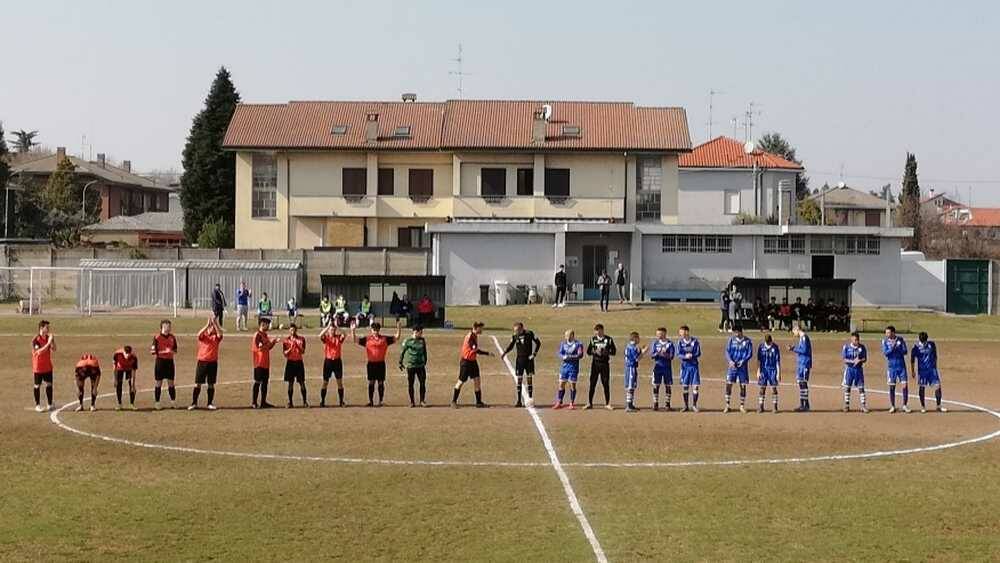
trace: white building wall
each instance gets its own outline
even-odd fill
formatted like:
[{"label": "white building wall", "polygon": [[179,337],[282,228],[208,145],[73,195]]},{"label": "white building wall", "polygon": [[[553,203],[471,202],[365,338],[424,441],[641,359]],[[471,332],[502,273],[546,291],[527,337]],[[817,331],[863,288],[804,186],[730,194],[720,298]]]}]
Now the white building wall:
[{"label": "white building wall", "polygon": [[657,290],[701,291],[720,291],[728,285],[732,278],[737,276],[752,277],[753,261],[752,237],[733,237],[733,254],[692,253],[663,253],[662,248],[662,237],[657,235],[647,235],[642,237],[643,255],[642,273],[643,287],[646,291]]},{"label": "white building wall", "polygon": [[695,170],[679,169],[678,224],[703,225],[730,225],[737,214],[725,214],[724,190],[738,190],[740,194],[740,211],[750,214],[753,210],[754,200],[751,172],[745,171],[733,171]]},{"label": "white building wall", "polygon": [[852,305],[897,305],[901,303],[900,286],[901,276],[900,239],[885,238],[881,239],[881,254],[877,256],[851,255],[835,257],[835,277],[855,279],[852,298]]},{"label": "white building wall", "polygon": [[479,303],[480,285],[491,285],[499,279],[513,285],[537,286],[540,290],[553,284],[554,268],[555,234],[492,234],[440,233],[436,236],[438,244],[434,251],[437,273],[446,276],[446,303],[450,305],[475,305]]},{"label": "white building wall", "polygon": [[946,260],[925,260],[922,253],[914,252],[903,252],[901,259],[901,303],[909,305],[932,308],[942,310],[946,308],[947,291],[946,274]]}]

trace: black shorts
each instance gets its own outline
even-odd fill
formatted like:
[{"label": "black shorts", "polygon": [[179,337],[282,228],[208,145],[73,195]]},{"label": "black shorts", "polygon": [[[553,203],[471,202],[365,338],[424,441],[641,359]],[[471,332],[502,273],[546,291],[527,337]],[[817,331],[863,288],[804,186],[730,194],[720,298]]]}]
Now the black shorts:
[{"label": "black shorts", "polygon": [[168,380],[173,381],[175,378],[175,365],[173,359],[158,358],[155,360],[154,371],[154,379],[157,381]]},{"label": "black shorts", "polygon": [[34,385],[38,386],[44,382],[50,385],[53,383],[53,372],[46,372],[44,373],[34,373]]},{"label": "black shorts", "polygon": [[195,377],[195,384],[200,385],[204,384],[213,385],[216,383],[218,370],[218,362],[197,361]]},{"label": "black shorts", "polygon": [[532,376],[535,374],[535,365],[534,360],[526,357],[517,357],[515,361],[515,372],[516,376],[522,376],[526,374]]},{"label": "black shorts", "polygon": [[380,382],[385,381],[386,375],[386,366],[385,362],[369,362],[367,365],[367,381],[378,381]]},{"label": "black shorts", "polygon": [[326,358],[324,361],[322,376],[324,381],[329,381],[331,376],[338,380],[343,379],[343,364],[341,358],[333,359]]},{"label": "black shorts", "polygon": [[269,368],[254,367],[253,372],[253,381],[260,383],[267,382],[269,379]]},{"label": "black shorts", "polygon": [[115,377],[116,381],[125,380],[131,380],[134,372],[131,370],[115,370]]},{"label": "black shorts", "polygon": [[458,379],[463,382],[467,381],[469,379],[478,379],[480,375],[479,367],[477,361],[461,360],[460,363]]},{"label": "black shorts", "polygon": [[75,374],[77,381],[84,382],[89,379],[95,381],[100,378],[101,374],[100,370],[95,368],[91,368],[89,369],[85,368],[82,370],[78,370]]},{"label": "black shorts", "polygon": [[297,381],[300,383],[304,383],[305,377],[304,361],[290,361],[286,361],[284,373],[284,381],[289,382]]}]

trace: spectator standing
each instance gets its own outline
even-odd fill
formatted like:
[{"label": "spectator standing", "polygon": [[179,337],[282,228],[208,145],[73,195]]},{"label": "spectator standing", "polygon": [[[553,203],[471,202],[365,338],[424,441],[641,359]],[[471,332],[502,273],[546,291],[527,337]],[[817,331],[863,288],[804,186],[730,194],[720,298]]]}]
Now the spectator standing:
[{"label": "spectator standing", "polygon": [[236,291],[236,325],[237,331],[248,331],[247,324],[249,310],[249,303],[252,296],[252,292],[242,280]]},{"label": "spectator standing", "polygon": [[719,332],[725,332],[729,326],[729,307],[730,299],[728,294],[725,290],[720,293],[720,322],[718,326]]},{"label": "spectator standing", "polygon": [[600,292],[600,308],[602,312],[607,312],[609,308],[611,279],[606,271],[602,271],[597,280],[597,284]]},{"label": "spectator standing", "polygon": [[216,283],[212,292],[211,300],[213,315],[217,324],[221,326],[223,322],[223,318],[226,305],[226,299],[219,283]]},{"label": "spectator standing", "polygon": [[565,265],[561,264],[554,276],[554,282],[556,294],[553,308],[565,306],[566,293],[567,289],[567,276],[565,270]]},{"label": "spectator standing", "polygon": [[615,276],[615,285],[616,283],[619,299],[619,303],[622,304],[626,301],[626,295],[625,290],[628,274],[624,267],[623,263],[619,262],[616,269]]}]

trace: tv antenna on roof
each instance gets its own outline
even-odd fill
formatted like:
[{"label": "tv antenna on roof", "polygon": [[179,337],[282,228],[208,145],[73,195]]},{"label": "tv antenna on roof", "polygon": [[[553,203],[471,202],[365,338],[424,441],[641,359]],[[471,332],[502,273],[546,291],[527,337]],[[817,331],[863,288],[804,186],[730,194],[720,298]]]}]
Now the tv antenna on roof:
[{"label": "tv antenna on roof", "polygon": [[714,101],[714,96],[716,95],[725,94],[725,92],[710,89],[709,94],[708,119],[707,123],[708,133],[708,140],[711,140],[713,137],[713,127],[714,123],[713,119]]},{"label": "tv antenna on roof", "polygon": [[450,61],[456,63],[456,70],[449,71],[449,75],[458,77],[458,85],[457,90],[459,98],[462,98],[464,93],[463,84],[463,78],[471,74],[463,71],[463,64],[464,60],[462,43],[458,43],[458,54],[456,58],[450,59]]}]

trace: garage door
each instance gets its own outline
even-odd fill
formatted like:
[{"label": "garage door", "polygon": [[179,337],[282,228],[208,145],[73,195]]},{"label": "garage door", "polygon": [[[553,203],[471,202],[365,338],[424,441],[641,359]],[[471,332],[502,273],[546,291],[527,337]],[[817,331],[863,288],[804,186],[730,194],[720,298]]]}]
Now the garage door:
[{"label": "garage door", "polygon": [[947,260],[947,299],[946,308],[948,312],[959,314],[984,314],[988,312],[989,284],[989,262],[984,260]]}]

